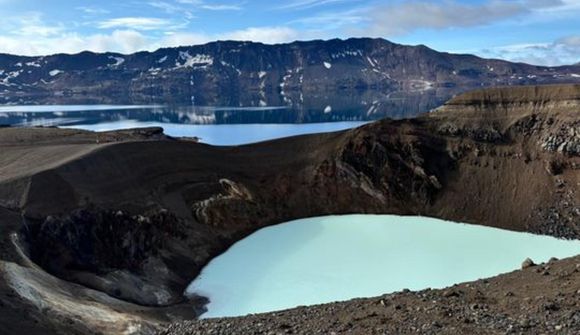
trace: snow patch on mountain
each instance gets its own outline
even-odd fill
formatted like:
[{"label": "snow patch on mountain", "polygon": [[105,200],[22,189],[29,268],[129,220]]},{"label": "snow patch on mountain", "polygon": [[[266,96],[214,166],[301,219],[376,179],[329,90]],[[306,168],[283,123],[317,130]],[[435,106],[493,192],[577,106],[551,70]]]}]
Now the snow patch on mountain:
[{"label": "snow patch on mountain", "polygon": [[116,61],[115,62],[114,64],[110,64],[109,67],[117,67],[124,63],[125,61],[125,59],[121,57],[112,56],[108,56],[108,59]]},{"label": "snow patch on mountain", "polygon": [[360,50],[347,50],[340,52],[331,54],[331,58],[335,59],[349,57],[361,57],[363,56],[363,52]]},{"label": "snow patch on mountain", "polygon": [[55,70],[51,70],[49,73],[50,76],[53,77],[59,75],[61,73],[63,73],[63,71],[56,69]]},{"label": "snow patch on mountain", "polygon": [[[1,81],[4,85],[8,85],[10,84],[10,80],[18,77],[23,71],[24,70],[17,70],[19,71],[14,71],[6,73],[6,77]],[[3,73],[4,75],[4,72]]]},{"label": "snow patch on mountain", "polygon": [[203,54],[190,55],[189,51],[184,52],[180,51],[179,56],[175,64],[176,68],[182,68],[186,67],[197,68],[205,68],[213,65],[214,61],[213,57],[209,55]]},{"label": "snow patch on mountain", "polygon": [[26,66],[33,67],[37,67],[37,68],[41,67],[41,64],[40,64],[36,62],[28,62],[27,61]]},{"label": "snow patch on mountain", "polygon": [[229,67],[233,69],[237,72],[237,73],[239,77],[242,73],[241,70],[240,70],[233,65],[224,61],[221,61],[222,66],[227,67]]}]

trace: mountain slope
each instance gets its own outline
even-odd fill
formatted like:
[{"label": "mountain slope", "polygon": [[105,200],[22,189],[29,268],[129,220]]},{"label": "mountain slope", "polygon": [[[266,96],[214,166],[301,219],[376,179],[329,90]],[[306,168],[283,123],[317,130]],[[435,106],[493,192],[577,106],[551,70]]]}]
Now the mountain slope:
[{"label": "mountain slope", "polygon": [[438,52],[423,46],[409,46],[394,44],[384,39],[357,39],[299,42],[275,45],[257,43],[226,41],[186,47],[160,49],[154,52],[141,52],[129,55],[110,53],[99,54],[88,52],[72,55],[56,55],[41,57],[21,57],[10,55],[0,55],[0,98],[10,101],[33,97],[41,99],[53,96],[73,98],[86,97],[91,98],[108,97],[108,102],[120,103],[137,102],[165,102],[253,106],[266,105],[301,105],[304,95],[309,96],[342,90],[375,90],[383,92],[402,90],[425,90],[436,87],[461,87],[462,92],[470,87],[525,84],[580,82],[580,66],[557,67],[551,68],[479,58],[471,55],[460,55]]}]

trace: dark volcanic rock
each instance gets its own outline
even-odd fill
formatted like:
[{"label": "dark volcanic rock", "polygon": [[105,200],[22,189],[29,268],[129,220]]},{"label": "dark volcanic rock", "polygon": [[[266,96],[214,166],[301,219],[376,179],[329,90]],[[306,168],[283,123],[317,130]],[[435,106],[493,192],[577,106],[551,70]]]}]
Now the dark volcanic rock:
[{"label": "dark volcanic rock", "polygon": [[[91,209],[77,210],[63,218],[48,216],[41,224],[28,223],[23,233],[30,248],[31,259],[51,273],[76,282],[75,276],[69,271],[86,271],[96,273],[108,273],[116,271],[140,272],[144,267],[147,260],[160,256],[162,250],[166,250],[173,239],[186,239],[184,223],[166,210],[132,216],[120,211]],[[148,296],[125,296],[118,287],[113,293],[117,297],[143,304],[160,304],[157,298],[151,301]],[[80,281],[89,286],[94,286],[89,282]],[[170,302],[177,302],[173,298]],[[174,294],[178,297],[180,292]]]},{"label": "dark volcanic rock", "polygon": [[537,265],[529,258],[526,258],[522,263],[521,268],[524,269]]}]

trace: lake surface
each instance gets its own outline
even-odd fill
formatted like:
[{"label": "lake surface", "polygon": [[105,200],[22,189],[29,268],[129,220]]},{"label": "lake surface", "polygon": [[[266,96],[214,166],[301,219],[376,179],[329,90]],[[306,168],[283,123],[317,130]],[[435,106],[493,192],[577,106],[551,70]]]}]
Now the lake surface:
[{"label": "lake surface", "polygon": [[23,126],[53,126],[101,131],[151,126],[162,126],[167,134],[173,136],[200,137],[202,142],[217,145],[237,145],[295,135],[342,130],[356,127],[383,118],[411,118],[437,107],[449,98],[453,92],[445,90],[429,90],[417,92],[399,92],[383,93],[372,91],[365,91],[354,94],[338,93],[322,96],[305,96],[300,104],[261,106],[255,101],[219,106],[169,105],[161,104],[121,105],[109,103],[95,103],[91,101],[80,103],[67,100],[29,101],[35,105],[27,105],[28,101],[11,101],[9,105],[0,105],[0,125]]},{"label": "lake surface", "polygon": [[167,124],[155,122],[137,122],[129,120],[124,121],[101,123],[96,125],[68,126],[63,128],[80,128],[95,131],[101,131],[141,127],[156,126],[163,127],[166,134],[178,137],[191,137],[195,136],[200,138],[202,142],[214,145],[240,145],[264,141],[279,138],[307,134],[330,132],[354,128],[366,123],[364,122],[342,122],[322,123],[300,124],[237,124],[205,125]]},{"label": "lake surface", "polygon": [[415,290],[446,287],[456,283],[475,280],[519,269],[523,260],[529,256],[536,262],[548,261],[551,257],[563,258],[580,254],[580,241],[570,241],[473,225],[460,224],[424,217],[404,217],[388,215],[347,215],[321,217],[298,220],[262,229],[235,244],[225,253],[211,261],[188,287],[186,294],[194,293],[210,298],[208,310],[202,317],[214,317],[235,316],[286,309],[292,307],[374,296],[406,289]]}]

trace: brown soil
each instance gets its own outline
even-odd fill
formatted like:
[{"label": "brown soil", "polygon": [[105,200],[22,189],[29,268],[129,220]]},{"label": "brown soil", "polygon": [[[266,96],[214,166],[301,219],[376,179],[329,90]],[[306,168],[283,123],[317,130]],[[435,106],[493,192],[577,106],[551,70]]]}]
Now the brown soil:
[{"label": "brown soil", "polygon": [[193,317],[194,311],[184,314],[183,290],[209,260],[238,240],[264,226],[308,216],[351,213],[420,214],[451,220],[577,239],[580,235],[580,86],[549,86],[485,90],[457,97],[437,111],[414,120],[384,120],[349,131],[295,137],[244,146],[218,147],[166,137],[157,129],[102,133],[48,128],[0,128],[0,240],[0,287],[8,293],[0,296],[0,307],[8,310],[4,315],[23,310],[43,328],[82,333],[152,332],[165,322]]}]

